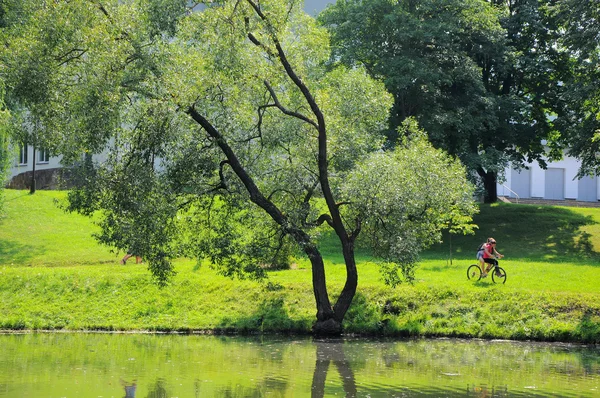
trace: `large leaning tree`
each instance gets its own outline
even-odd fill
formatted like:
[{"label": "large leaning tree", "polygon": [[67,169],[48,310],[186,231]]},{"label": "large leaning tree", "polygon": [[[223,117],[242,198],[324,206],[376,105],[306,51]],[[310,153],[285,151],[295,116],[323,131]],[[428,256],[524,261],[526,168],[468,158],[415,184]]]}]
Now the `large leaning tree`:
[{"label": "large leaning tree", "polygon": [[386,88],[395,97],[390,119],[390,135],[393,144],[397,126],[409,117],[415,117],[427,132],[433,144],[460,158],[485,191],[485,200],[491,202],[497,199],[496,185],[508,164],[524,167],[525,162],[536,160],[544,164],[543,139],[552,143],[557,131],[551,121],[561,103],[557,69],[565,65],[564,55],[556,46],[556,25],[549,15],[545,2],[537,0],[339,0],[319,15],[319,20],[332,31],[334,60],[350,67],[357,65],[365,66],[371,76],[385,82]]},{"label": "large leaning tree", "polygon": [[[102,231],[98,240],[120,250],[131,250],[145,257],[153,274],[164,283],[174,271],[171,259],[180,255],[209,260],[224,276],[262,276],[267,265],[294,246],[310,259],[317,312],[313,331],[319,334],[338,334],[359,282],[354,252],[359,243],[370,244],[382,260],[385,279],[392,284],[411,277],[418,252],[439,239],[441,228],[468,229],[474,212],[473,191],[459,162],[432,147],[412,119],[400,126],[404,139],[393,152],[384,152],[382,133],[392,101],[382,84],[370,78],[362,68],[329,67],[329,35],[301,10],[301,0],[244,0],[212,1],[191,10],[187,1],[141,0],[79,0],[47,2],[34,7],[5,44],[10,49],[2,55],[10,66],[7,76],[13,101],[29,98],[27,105],[38,107],[39,123],[53,131],[57,152],[78,165],[78,188],[71,190],[69,208],[89,215],[100,209]],[[326,283],[326,269],[316,240],[322,231],[331,231],[339,240],[346,268],[346,282],[332,303]],[[43,102],[32,100],[22,88],[23,69],[35,82]],[[96,163],[91,155],[104,152],[105,161]]]}]

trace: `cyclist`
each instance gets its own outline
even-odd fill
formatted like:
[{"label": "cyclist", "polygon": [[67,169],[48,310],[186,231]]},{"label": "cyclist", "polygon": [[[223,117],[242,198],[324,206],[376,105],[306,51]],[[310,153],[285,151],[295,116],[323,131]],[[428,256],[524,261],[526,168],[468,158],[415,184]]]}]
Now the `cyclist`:
[{"label": "cyclist", "polygon": [[[484,268],[482,266],[482,277],[486,277],[488,272],[489,272],[493,265],[498,265],[497,258],[501,258],[505,257],[496,250],[496,242],[494,238],[488,238],[488,242],[484,246],[482,258],[484,263],[491,264]],[[496,275],[499,277],[503,277],[499,270],[496,270]]]},{"label": "cyclist", "polygon": [[483,255],[485,248],[485,246],[494,238],[488,238],[485,242],[480,245],[476,254],[476,257],[479,263],[479,268],[482,270],[486,269],[484,267],[485,261],[484,263]]}]

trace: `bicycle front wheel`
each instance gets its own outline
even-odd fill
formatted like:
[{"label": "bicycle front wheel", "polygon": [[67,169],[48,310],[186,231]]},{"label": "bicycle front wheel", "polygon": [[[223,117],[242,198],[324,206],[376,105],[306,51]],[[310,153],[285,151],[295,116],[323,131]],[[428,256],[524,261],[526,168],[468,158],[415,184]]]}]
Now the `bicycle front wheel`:
[{"label": "bicycle front wheel", "polygon": [[491,275],[492,273],[492,279],[494,283],[500,283],[504,284],[506,281],[506,277],[507,279],[506,273],[504,269],[500,267],[495,267],[495,270],[492,270]]},{"label": "bicycle front wheel", "polygon": [[469,280],[472,280],[477,281],[481,279],[482,272],[480,267],[478,265],[474,264],[468,268],[467,272],[467,276]]}]

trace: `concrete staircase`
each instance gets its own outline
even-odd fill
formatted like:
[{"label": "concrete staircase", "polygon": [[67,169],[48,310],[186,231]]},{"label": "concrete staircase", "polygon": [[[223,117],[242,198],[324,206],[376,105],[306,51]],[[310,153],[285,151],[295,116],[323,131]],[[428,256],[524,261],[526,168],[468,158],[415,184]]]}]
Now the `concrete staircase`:
[{"label": "concrete staircase", "polygon": [[507,203],[520,204],[539,205],[556,206],[579,207],[600,207],[600,202],[593,202],[579,201],[571,199],[561,200],[553,200],[537,198],[521,198],[517,200],[516,198],[511,198],[503,196],[499,196],[497,200]]}]

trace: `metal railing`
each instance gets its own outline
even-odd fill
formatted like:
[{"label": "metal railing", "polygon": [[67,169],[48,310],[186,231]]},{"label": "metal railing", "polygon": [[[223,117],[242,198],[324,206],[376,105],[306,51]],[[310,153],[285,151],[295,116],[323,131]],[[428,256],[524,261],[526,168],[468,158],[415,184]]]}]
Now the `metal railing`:
[{"label": "metal railing", "polygon": [[519,202],[520,196],[515,192],[505,185],[503,183],[502,186],[512,193],[513,194],[514,194],[516,201],[517,205]]}]

